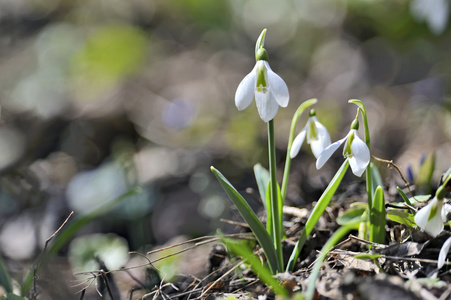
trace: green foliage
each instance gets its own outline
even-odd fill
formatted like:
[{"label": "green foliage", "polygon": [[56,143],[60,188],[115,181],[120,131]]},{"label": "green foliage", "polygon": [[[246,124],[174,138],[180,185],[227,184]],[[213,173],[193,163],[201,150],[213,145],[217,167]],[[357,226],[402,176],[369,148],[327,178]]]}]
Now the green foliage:
[{"label": "green foliage", "polygon": [[270,271],[264,266],[247,246],[244,242],[237,242],[233,240],[227,239],[222,239],[223,242],[231,252],[243,258],[244,258],[256,275],[278,295],[283,296],[287,296],[288,294],[286,289],[280,284],[278,280],[273,277]]},{"label": "green foliage", "polygon": [[340,225],[344,225],[351,222],[355,221],[356,219],[360,219],[363,214],[367,211],[367,208],[361,207],[355,207],[357,208],[352,208],[348,209],[345,213],[336,219],[337,223]]},{"label": "green foliage", "polygon": [[243,218],[249,226],[251,230],[260,244],[264,252],[269,263],[270,268],[273,273],[275,273],[280,270],[281,270],[274,246],[272,240],[270,236],[263,225],[255,214],[246,201],[223,175],[217,170],[213,167],[211,167],[211,170],[216,177],[234,205],[236,207]]},{"label": "green foliage", "polygon": [[7,293],[6,297],[1,297],[0,300],[27,300],[27,298],[13,294],[14,293]]},{"label": "green foliage", "polygon": [[414,228],[412,227],[416,226],[414,219],[414,215],[406,211],[402,210],[401,210],[392,209],[387,212],[387,217],[391,220],[398,223],[403,224],[409,228]]},{"label": "green foliage", "polygon": [[400,187],[397,187],[397,189],[404,201],[407,205],[412,206],[412,204],[410,200],[406,195],[401,189]]},{"label": "green foliage", "polygon": [[298,241],[297,242],[293,251],[290,257],[287,267],[287,271],[292,271],[300,252],[302,249],[308,237],[313,230],[320,217],[328,205],[330,201],[335,193],[345,174],[349,166],[348,160],[345,161],[335,175],[324,192],[323,193],[318,201],[311,214]]},{"label": "green foliage", "polygon": [[2,286],[7,293],[11,293],[13,290],[11,279],[10,275],[6,267],[2,257],[0,255],[0,286]]},{"label": "green foliage", "polygon": [[385,225],[386,223],[385,200],[382,186],[378,186],[375,191],[373,202],[373,206],[370,215],[370,241],[373,242],[379,243],[381,244],[385,242]]},{"label": "green foliage", "polygon": [[267,205],[266,201],[267,197],[266,198],[267,191],[268,185],[269,187],[270,176],[269,172],[260,164],[256,164],[254,167],[254,172],[259,192],[261,198],[264,206],[266,210],[267,209]]},{"label": "green foliage", "polygon": [[281,191],[281,196],[283,200],[285,199],[287,188],[289,175],[290,171],[291,161],[290,153],[295,135],[297,124],[302,113],[308,108],[313,105],[317,103],[317,99],[313,98],[303,102],[298,108],[293,116],[291,124],[288,142],[286,159],[284,172]]},{"label": "green foliage", "polygon": [[416,183],[417,189],[423,192],[430,193],[432,189],[432,178],[435,166],[435,162],[436,158],[435,153],[429,153],[426,157],[424,161],[421,165],[419,169],[417,178]]},{"label": "green foliage", "polygon": [[323,247],[314,265],[311,273],[309,278],[309,282],[306,293],[305,299],[309,300],[313,299],[315,289],[316,281],[318,277],[321,266],[323,262],[326,258],[329,251],[346,235],[351,231],[358,229],[360,222],[361,224],[364,220],[357,219],[353,222],[347,224],[339,228],[329,239]]}]

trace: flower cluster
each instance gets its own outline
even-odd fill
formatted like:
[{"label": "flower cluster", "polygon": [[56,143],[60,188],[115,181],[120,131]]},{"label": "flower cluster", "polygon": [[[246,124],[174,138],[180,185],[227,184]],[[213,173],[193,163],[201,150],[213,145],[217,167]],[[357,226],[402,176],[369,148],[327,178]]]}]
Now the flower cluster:
[{"label": "flower cluster", "polygon": [[[238,109],[242,110],[248,107],[254,99],[261,119],[265,122],[269,122],[276,116],[279,106],[286,107],[289,101],[289,95],[288,88],[284,80],[271,69],[268,62],[268,56],[267,52],[263,47],[265,31],[264,29],[261,36],[262,37],[261,44],[257,41],[256,52],[256,63],[253,69],[240,83],[235,94],[235,104]],[[292,144],[290,155],[291,159],[297,156],[304,141],[307,137],[307,143],[311,145],[312,152],[317,159],[316,166],[318,170],[323,166],[337,149],[345,142],[343,154],[348,161],[354,174],[360,177],[366,169],[370,160],[370,152],[368,146],[359,138],[358,131],[359,124],[356,118],[352,124],[350,132],[342,139],[332,144],[329,133],[325,127],[317,120],[315,111],[311,109],[309,118],[306,125],[296,137]]]}]

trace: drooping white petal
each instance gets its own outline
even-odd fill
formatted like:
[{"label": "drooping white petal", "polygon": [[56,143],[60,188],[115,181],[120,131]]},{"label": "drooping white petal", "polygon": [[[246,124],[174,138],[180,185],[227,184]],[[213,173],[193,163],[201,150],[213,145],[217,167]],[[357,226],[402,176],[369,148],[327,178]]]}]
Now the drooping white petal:
[{"label": "drooping white petal", "polygon": [[290,157],[292,158],[296,157],[299,152],[302,145],[304,141],[307,131],[307,127],[304,127],[301,131],[296,137],[293,142],[292,145],[290,153]]},{"label": "drooping white petal", "polygon": [[442,220],[444,223],[448,222],[448,214],[450,214],[451,212],[451,205],[447,203],[444,203],[441,211]]},{"label": "drooping white petal", "polygon": [[[441,216],[441,212],[443,203],[443,201],[438,201],[435,196],[429,203],[418,211],[415,215],[414,219],[416,224],[427,233],[433,237],[435,237],[443,230],[444,226],[443,221]],[[432,217],[431,213],[435,213]]]},{"label": "drooping white petal", "polygon": [[357,130],[354,130],[354,139],[351,144],[351,150],[352,156],[348,157],[351,168],[353,173],[357,176],[362,176],[370,161],[370,152],[365,142],[364,142],[359,138]]},{"label": "drooping white petal", "polygon": [[316,128],[317,138],[318,139],[311,140],[310,143],[312,151],[316,159],[317,158],[318,158],[325,148],[327,148],[331,143],[331,139],[329,134],[326,128],[319,122],[317,120],[315,116],[312,116]]},{"label": "drooping white petal", "polygon": [[279,106],[277,102],[275,100],[273,96],[269,91],[263,92],[255,91],[255,98],[258,111],[261,118],[264,122],[267,122],[271,120],[276,116]]},{"label": "drooping white petal", "polygon": [[247,75],[244,78],[240,83],[236,91],[235,98],[235,103],[238,110],[242,110],[248,107],[251,103],[254,98],[255,89],[256,83],[256,65],[253,70]]},{"label": "drooping white petal", "polygon": [[274,98],[280,106],[285,107],[288,105],[289,101],[289,93],[288,88],[286,84],[282,78],[274,72],[272,70],[269,65],[268,61],[263,61],[267,70],[268,78],[268,85],[270,88],[272,95],[273,93]]},{"label": "drooping white petal", "polygon": [[448,238],[442,246],[440,251],[439,254],[437,267],[440,269],[442,268],[444,264],[448,253],[450,248],[451,248],[451,237],[449,238]]},{"label": "drooping white petal", "polygon": [[319,169],[323,167],[323,166],[337,149],[343,144],[348,137],[349,133],[346,137],[338,141],[333,143],[323,150],[319,157],[317,159],[316,164],[316,168]]}]

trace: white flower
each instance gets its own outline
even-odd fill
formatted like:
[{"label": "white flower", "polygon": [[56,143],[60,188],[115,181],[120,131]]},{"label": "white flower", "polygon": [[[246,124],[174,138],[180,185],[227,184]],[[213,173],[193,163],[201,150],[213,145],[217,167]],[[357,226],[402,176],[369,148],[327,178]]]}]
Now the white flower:
[{"label": "white flower", "polygon": [[289,101],[289,94],[287,85],[280,76],[273,72],[266,60],[258,60],[252,71],[242,80],[237,89],[235,96],[235,101],[236,107],[240,110],[247,108],[255,97],[258,112],[261,118],[264,122],[268,122],[274,118],[278,110],[279,106],[286,107]]},{"label": "white flower", "polygon": [[451,246],[451,237],[447,239],[443,245],[439,253],[438,262],[437,266],[439,270],[440,269],[442,268],[444,264],[448,253]]},{"label": "white flower", "polygon": [[296,137],[293,142],[290,153],[290,157],[293,158],[298,154],[306,136],[307,136],[307,143],[311,145],[311,149],[316,159],[319,157],[323,150],[331,144],[330,136],[326,128],[317,120],[316,116],[313,111],[310,116],[305,127],[301,131]]},{"label": "white flower", "polygon": [[427,233],[433,237],[436,237],[444,228],[444,223],[447,220],[443,220],[442,215],[443,200],[438,200],[437,195],[425,206],[418,211],[415,215],[414,219],[416,224]]},{"label": "white flower", "polygon": [[370,152],[365,142],[364,142],[359,138],[357,129],[351,129],[345,138],[333,143],[325,149],[318,158],[316,164],[317,169],[320,169],[327,161],[338,148],[346,141],[343,152],[343,156],[348,159],[350,165],[353,173],[357,176],[362,176],[370,161]]}]

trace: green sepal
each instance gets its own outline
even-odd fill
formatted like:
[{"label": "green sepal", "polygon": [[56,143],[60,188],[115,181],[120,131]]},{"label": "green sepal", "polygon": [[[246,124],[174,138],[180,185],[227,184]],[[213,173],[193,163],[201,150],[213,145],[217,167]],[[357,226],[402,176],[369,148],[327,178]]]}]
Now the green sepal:
[{"label": "green sepal", "polygon": [[255,49],[256,60],[258,61],[257,57],[257,53],[260,48],[264,47],[266,33],[267,31],[266,27],[265,29],[263,29],[259,37],[256,42]]}]

